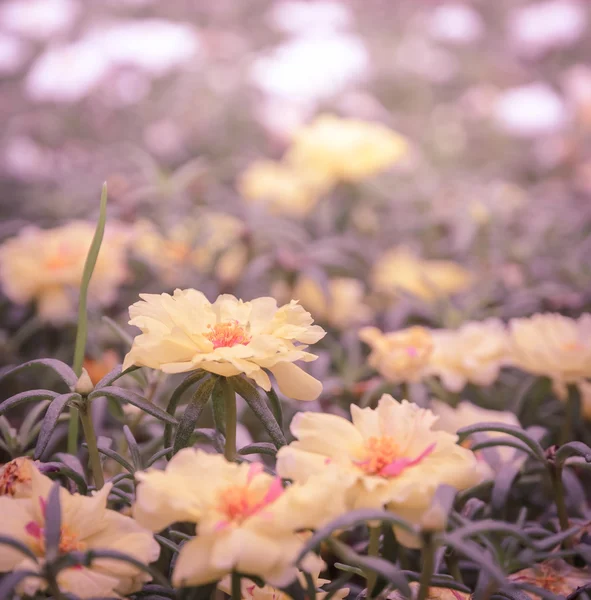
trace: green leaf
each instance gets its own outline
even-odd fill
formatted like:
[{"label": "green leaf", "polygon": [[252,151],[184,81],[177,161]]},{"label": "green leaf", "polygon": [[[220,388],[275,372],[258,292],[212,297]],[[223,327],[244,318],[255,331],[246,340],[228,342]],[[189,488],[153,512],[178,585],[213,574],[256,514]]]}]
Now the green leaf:
[{"label": "green leaf", "polygon": [[200,437],[207,439],[210,443],[218,452],[223,453],[224,449],[225,439],[223,435],[218,431],[214,429],[208,428],[202,428],[194,431],[194,435],[197,440]]},{"label": "green leaf", "polygon": [[281,429],[283,430],[283,413],[281,403],[279,397],[272,386],[271,389],[266,393],[269,400],[274,417]]},{"label": "green leaf", "polygon": [[25,417],[19,430],[19,439],[23,447],[25,447],[32,441],[31,430],[37,423],[42,414],[47,408],[50,402],[46,400],[47,401],[42,401],[27,411]]},{"label": "green leaf", "polygon": [[88,397],[90,401],[97,397],[104,396],[120,402],[125,402],[133,405],[139,408],[145,412],[165,422],[173,425],[177,425],[177,420],[159,407],[153,404],[135,392],[121,388],[108,386],[92,392]]},{"label": "green leaf", "polygon": [[127,374],[137,371],[140,367],[133,365],[129,367],[125,371],[121,371],[122,365],[118,365],[111,371],[106,375],[96,384],[95,389],[99,389],[104,387],[109,386],[117,380]]},{"label": "green leaf", "polygon": [[498,472],[495,477],[491,495],[491,507],[497,514],[501,514],[505,506],[511,490],[520,473],[522,464],[512,462],[504,464]]},{"label": "green leaf", "polygon": [[365,573],[363,569],[342,563],[338,562],[334,562],[334,567],[340,571],[341,571],[362,577],[365,577]]},{"label": "green leaf", "polygon": [[35,449],[34,456],[36,460],[40,459],[48,444],[58,422],[58,418],[68,404],[81,399],[79,393],[71,392],[70,393],[62,394],[56,397],[51,403],[46,412]]},{"label": "green leaf", "polygon": [[481,567],[481,570],[485,572],[500,584],[507,578],[500,567],[494,563],[478,544],[465,540],[458,536],[454,533],[444,537],[444,543],[463,555],[469,560]]},{"label": "green leaf", "polygon": [[[177,407],[184,393],[191,387],[209,374],[201,369],[188,375],[173,392],[166,410],[167,413],[174,419]],[[173,430],[171,426],[176,423],[167,424],[165,425],[164,436],[164,446],[167,447],[172,446],[172,436]]]},{"label": "green leaf", "polygon": [[477,535],[488,534],[500,534],[504,536],[511,536],[516,538],[525,546],[533,549],[537,548],[535,542],[523,532],[521,528],[513,524],[489,519],[479,521],[470,523],[462,527],[457,529],[453,532],[453,536],[462,538],[473,537]]},{"label": "green leaf", "polygon": [[255,443],[245,446],[237,451],[239,455],[266,454],[264,455],[276,456],[277,452],[277,449],[274,444],[261,442],[262,443]]},{"label": "green leaf", "polygon": [[221,433],[225,438],[226,434],[226,425],[224,389],[222,385],[222,379],[219,377],[212,392],[212,413],[215,429]]},{"label": "green leaf", "polygon": [[60,485],[57,481],[53,483],[48,495],[45,507],[45,525],[44,530],[45,548],[45,552],[48,562],[52,562],[58,556],[61,537],[61,521]]},{"label": "green leaf", "polygon": [[[0,535],[0,546],[8,546],[19,552],[31,560],[35,563],[39,562],[38,561],[37,557],[33,551],[25,544],[19,540],[5,535]],[[0,598],[2,598],[1,594]]]},{"label": "green leaf", "polygon": [[41,401],[52,400],[60,394],[49,390],[42,390],[39,389],[35,390],[30,390],[15,395],[5,400],[0,403],[0,416],[12,408],[25,402],[34,401]]},{"label": "green leaf", "polygon": [[277,448],[283,447],[287,443],[283,433],[273,414],[260,394],[257,389],[251,382],[244,378],[240,377],[232,377],[227,379],[233,388],[246,402],[261,422]]},{"label": "green leaf", "polygon": [[[55,475],[59,476],[60,475],[64,476],[72,480],[76,485],[80,494],[86,495],[88,491],[88,486],[83,473],[82,475],[76,470],[72,469],[64,464],[64,462],[52,461],[43,463],[43,467],[49,470],[49,474],[53,477]],[[75,456],[71,455],[66,455],[73,459],[77,460]]]},{"label": "green leaf", "polygon": [[133,434],[127,425],[124,425],[123,432],[127,442],[128,448],[132,461],[135,470],[142,470],[142,462],[139,447],[135,438]]},{"label": "green leaf", "polygon": [[161,450],[157,452],[151,457],[146,461],[146,468],[150,467],[156,462],[167,455],[172,452],[172,447],[168,447],[168,448],[161,449]]},{"label": "green leaf", "polygon": [[561,445],[557,451],[554,459],[557,465],[561,465],[569,458],[575,456],[583,457],[587,463],[591,463],[591,448],[582,442],[574,441]]},{"label": "green leaf", "polygon": [[29,577],[35,577],[33,578],[43,579],[43,577],[37,572],[29,570],[18,570],[4,576],[0,582],[0,598],[6,600],[12,599],[14,596],[14,590],[23,580]]},{"label": "green leaf", "polygon": [[132,464],[131,464],[123,457],[118,453],[105,445],[108,442],[100,437],[97,443],[98,451],[102,454],[114,460],[124,467],[127,471],[133,474],[135,470]]},{"label": "green leaf", "polygon": [[43,367],[50,370],[71,390],[76,385],[78,378],[74,372],[67,364],[55,359],[36,359],[11,368],[4,372],[0,376],[0,383],[10,376],[20,374],[36,368]]},{"label": "green leaf", "polygon": [[173,552],[179,552],[180,550],[179,546],[167,538],[163,536],[158,534],[154,534],[154,537],[160,545],[169,549]]},{"label": "green leaf", "polygon": [[198,420],[209,399],[214,386],[218,378],[212,377],[201,380],[182,416],[179,421],[174,440],[173,449],[173,454],[175,454],[181,449],[189,446],[191,437],[194,431]]},{"label": "green leaf", "polygon": [[494,438],[473,444],[469,448],[475,452],[483,449],[500,446],[514,448],[526,453],[531,457],[538,460],[538,456],[527,446],[518,440],[511,438]]},{"label": "green leaf", "polygon": [[506,425],[498,423],[490,423],[486,422],[476,424],[462,428],[457,432],[460,443],[472,434],[480,432],[487,432],[492,431],[504,433],[517,438],[530,448],[538,460],[545,463],[545,457],[543,449],[538,442],[531,437],[521,428],[516,426]]}]

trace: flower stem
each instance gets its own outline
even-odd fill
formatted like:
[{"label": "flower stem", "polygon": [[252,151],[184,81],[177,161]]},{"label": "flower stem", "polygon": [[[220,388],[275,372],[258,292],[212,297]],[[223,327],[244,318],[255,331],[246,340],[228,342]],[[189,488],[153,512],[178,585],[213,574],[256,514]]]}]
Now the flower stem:
[{"label": "flower stem", "polygon": [[234,571],[231,576],[231,596],[232,600],[242,600],[241,587],[241,578],[239,574]]},{"label": "flower stem", "polygon": [[435,546],[432,533],[427,532],[423,534],[423,542],[421,558],[422,558],[422,569],[420,579],[420,585],[417,600],[427,600],[429,593],[430,583],[433,573],[435,565]]},{"label": "flower stem", "polygon": [[226,436],[224,452],[225,458],[229,461],[234,461],[236,454],[236,436],[237,420],[236,393],[232,387],[226,379],[222,377],[220,384],[224,400],[225,412],[225,424]]},{"label": "flower stem", "polygon": [[[369,535],[368,556],[378,556],[379,554],[380,536],[381,530],[380,526],[369,526]],[[366,596],[368,599],[372,597],[373,590],[377,581],[377,574],[373,571],[368,571],[366,575],[367,594]]]},{"label": "flower stem", "polygon": [[104,478],[97,443],[94,427],[89,412],[87,405],[83,407],[82,406],[79,412],[83,430],[87,445],[90,465],[95,485],[97,489],[101,489],[104,485]]},{"label": "flower stem", "polygon": [[580,417],[580,408],[578,394],[578,388],[574,385],[570,385],[568,389],[568,394],[565,406],[565,417],[560,431],[559,446],[568,443],[573,437],[573,427],[576,419]]}]

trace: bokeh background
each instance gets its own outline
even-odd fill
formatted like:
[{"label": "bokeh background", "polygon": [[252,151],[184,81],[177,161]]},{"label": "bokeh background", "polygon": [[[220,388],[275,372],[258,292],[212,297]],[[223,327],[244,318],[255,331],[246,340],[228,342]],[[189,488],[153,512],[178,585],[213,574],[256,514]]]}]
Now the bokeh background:
[{"label": "bokeh background", "polygon": [[[0,5],[0,241],[5,244],[25,232],[58,228],[80,219],[94,229],[102,182],[107,181],[110,201],[103,269],[96,274],[87,367],[107,368],[124,350],[116,325],[126,329],[127,309],[140,292],[171,292],[176,286],[201,288],[211,299],[225,291],[247,299],[270,294],[282,301],[298,298],[329,331],[312,372],[337,387],[354,383],[364,365],[357,326],[374,322],[386,331],[414,323],[450,328],[466,320],[527,315],[537,311],[557,311],[575,317],[591,305],[591,5],[573,0],[388,1],[142,0],[4,0]],[[313,198],[301,194],[298,181],[279,181],[255,167],[262,161],[282,161],[298,132],[324,114],[382,124],[405,139],[404,152],[387,168],[356,181],[339,181]],[[0,312],[3,364],[48,355],[70,361],[76,321],[75,285],[65,291],[69,299],[13,292],[14,280],[41,281],[52,290],[52,269],[64,266],[41,244],[30,243],[25,267],[15,258],[4,258]],[[58,230],[56,245],[91,236],[83,230]],[[272,192],[251,192],[245,178],[254,168],[254,188],[270,186]],[[83,244],[66,251],[83,257]]]}]

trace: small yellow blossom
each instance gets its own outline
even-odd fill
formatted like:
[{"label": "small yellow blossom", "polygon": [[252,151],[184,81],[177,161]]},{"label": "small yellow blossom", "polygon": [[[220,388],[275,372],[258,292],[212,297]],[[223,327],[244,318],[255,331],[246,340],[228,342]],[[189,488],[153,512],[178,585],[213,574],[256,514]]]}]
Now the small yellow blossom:
[{"label": "small yellow blossom", "polygon": [[[182,546],[172,578],[174,586],[198,585],[217,580],[233,570],[265,579],[270,585],[281,586],[293,581],[298,574],[293,562],[304,541],[298,531],[321,525],[344,509],[338,494],[338,481],[329,477],[313,479],[306,485],[294,484],[284,489],[280,478],[265,473],[261,463],[239,464],[228,462],[223,456],[185,448],[175,455],[164,471],[152,470],[135,474],[139,482],[133,513],[137,521],[156,532],[177,521],[197,523],[197,536]],[[314,555],[308,555],[302,566],[306,571],[322,568],[322,561]]]},{"label": "small yellow blossom", "polygon": [[309,214],[316,205],[322,195],[330,189],[332,181],[313,171],[295,169],[283,163],[266,160],[253,162],[242,175],[238,184],[239,193],[249,202],[263,204],[273,213],[298,218],[302,218]]},{"label": "small yellow blossom", "polygon": [[142,329],[142,334],[135,338],[131,350],[124,359],[123,370],[132,365],[145,366],[169,373],[178,373],[201,369],[227,377],[243,373],[267,391],[272,385],[265,369],[273,373],[283,394],[298,400],[314,400],[322,391],[322,384],[293,363],[299,360],[307,362],[315,360],[316,356],[305,351],[307,344],[315,343],[326,334],[322,328],[313,324],[312,316],[294,301],[279,308],[273,298],[265,297],[246,302],[229,295],[220,295],[212,305],[203,294],[193,289],[183,290],[176,289],[173,296],[166,294],[141,294],[141,300],[130,307],[130,324]]},{"label": "small yellow blossom", "polygon": [[555,391],[561,400],[567,399],[567,384],[575,384],[591,377],[591,314],[585,314],[576,320],[554,313],[536,314],[529,318],[514,319],[509,322],[510,344],[510,354],[513,365],[532,374],[549,377],[552,381]]},{"label": "small yellow blossom", "polygon": [[384,170],[399,162],[408,152],[408,144],[404,137],[380,123],[351,119],[345,119],[330,115],[321,115],[312,123],[296,132],[291,147],[288,151],[285,160],[297,170],[321,173],[327,178],[336,181],[360,181]]},{"label": "small yellow blossom", "polygon": [[31,494],[31,480],[33,468],[33,462],[30,458],[24,457],[20,457],[0,466],[0,496],[9,496],[15,498],[28,498]]},{"label": "small yellow blossom", "polygon": [[[157,560],[160,549],[152,534],[144,529],[132,519],[106,508],[107,498],[112,484],[108,484],[92,497],[70,494],[65,488],[60,488],[61,526],[60,552],[81,551],[96,549],[121,551],[146,564]],[[31,492],[29,498],[24,499],[0,496],[0,534],[11,537],[25,544],[38,558],[41,564],[37,564],[10,547],[4,545],[0,557],[0,574],[21,569],[39,571],[45,557],[45,507],[52,482],[31,465]],[[137,591],[149,577],[142,571],[128,563],[109,559],[97,559],[90,567],[78,566],[64,569],[57,575],[57,582],[62,592],[69,593],[81,598],[106,597],[117,597]],[[27,578],[22,585],[24,594],[33,595],[44,584],[42,579]]]},{"label": "small yellow blossom", "polygon": [[481,386],[491,385],[498,377],[501,367],[508,362],[509,349],[508,338],[504,324],[499,319],[489,319],[482,322],[469,322],[464,324],[457,330],[440,329],[431,331],[434,347],[429,363],[429,373],[436,375],[440,378],[444,387],[452,392],[460,392],[468,382]]},{"label": "small yellow blossom", "polygon": [[[509,576],[509,580],[515,583],[525,583],[536,586],[560,596],[567,596],[577,589],[577,588],[589,583],[589,574],[583,570],[574,568],[561,559],[549,559],[532,567],[521,570]],[[532,592],[527,593],[533,600],[541,600],[540,596]]]},{"label": "small yellow blossom", "polygon": [[[74,314],[85,261],[95,230],[94,224],[81,221],[73,221],[63,226],[46,230],[33,226],[24,227],[18,235],[0,245],[0,281],[7,297],[15,303],[25,304],[33,300],[37,302],[37,314],[45,321],[60,323]],[[118,289],[127,277],[126,250],[130,237],[127,229],[120,225],[107,224],[104,238],[90,284],[89,301],[98,305],[109,305],[116,299]]]},{"label": "small yellow blossom", "polygon": [[425,375],[433,349],[433,343],[431,335],[428,329],[418,326],[414,326],[403,330],[384,334],[379,329],[372,327],[363,328],[359,333],[360,338],[370,346],[372,351],[368,359],[368,364],[375,369],[386,379],[393,382],[417,382]]},{"label": "small yellow blossom", "polygon": [[[434,428],[454,434],[461,428],[484,422],[522,427],[515,413],[507,411],[490,410],[481,408],[467,401],[461,401],[455,409],[443,402],[432,399],[430,407],[434,414],[438,416],[438,420]],[[481,465],[487,477],[491,477],[509,462],[523,462],[527,457],[521,451],[505,446],[498,446],[474,453],[478,460],[485,464]],[[490,431],[477,434],[484,440],[507,436],[503,433]],[[471,446],[473,442],[467,440],[463,445],[467,447]]]},{"label": "small yellow blossom", "polygon": [[441,260],[423,260],[416,257],[404,248],[394,248],[385,253],[374,266],[371,276],[372,285],[375,291],[396,297],[402,291],[429,302],[464,291],[469,288],[472,282],[472,275],[456,262]]},{"label": "small yellow blossom", "polygon": [[[307,482],[314,474],[336,472],[349,509],[386,507],[411,523],[418,526],[423,515],[429,508],[439,485],[446,484],[461,490],[473,486],[481,480],[482,476],[473,452],[456,444],[458,436],[440,431],[434,431],[432,427],[437,418],[432,413],[406,401],[399,403],[388,395],[383,395],[375,409],[351,406],[352,422],[336,415],[308,412],[297,413],[292,421],[291,430],[296,440],[278,451],[277,471],[283,477],[299,482]],[[419,544],[416,536],[397,530],[400,542],[411,547]]]}]

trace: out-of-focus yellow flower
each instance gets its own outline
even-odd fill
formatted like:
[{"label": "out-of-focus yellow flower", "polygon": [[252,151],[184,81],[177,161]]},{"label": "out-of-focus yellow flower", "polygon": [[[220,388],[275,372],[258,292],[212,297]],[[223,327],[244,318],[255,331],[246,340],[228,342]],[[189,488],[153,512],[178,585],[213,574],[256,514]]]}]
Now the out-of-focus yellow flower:
[{"label": "out-of-focus yellow flower", "polygon": [[[352,422],[335,415],[309,412],[297,413],[290,427],[296,441],[278,451],[277,471],[281,476],[299,482],[307,482],[313,474],[336,472],[349,509],[386,507],[411,523],[418,524],[431,503],[438,485],[446,484],[461,490],[478,483],[482,476],[473,452],[456,444],[458,436],[431,429],[436,420],[432,412],[405,401],[399,403],[388,395],[383,395],[376,410],[351,406]],[[402,544],[413,546],[418,544],[417,537],[404,531],[396,531]]]},{"label": "out-of-focus yellow flower", "polygon": [[326,291],[314,280],[305,276],[300,276],[292,289],[284,282],[277,282],[273,287],[273,296],[282,300],[289,298],[294,298],[300,302],[305,309],[309,311],[316,321],[325,322],[336,328],[341,329],[365,323],[371,319],[373,310],[364,302],[365,296],[365,290],[362,282],[354,278],[339,277],[329,280]]},{"label": "out-of-focus yellow flower", "polygon": [[421,260],[405,249],[394,248],[384,254],[374,266],[371,276],[372,285],[375,291],[392,296],[398,295],[400,291],[412,294],[423,300],[431,302],[440,297],[445,297],[467,290],[472,282],[472,276],[460,265],[451,261],[441,260]]},{"label": "out-of-focus yellow flower", "polygon": [[34,468],[32,460],[26,457],[19,457],[5,464],[0,467],[0,496],[9,496],[15,498],[27,498],[31,496],[31,482],[32,472]]},{"label": "out-of-focus yellow flower", "polygon": [[316,205],[321,196],[327,192],[332,185],[332,181],[321,173],[305,170],[299,170],[283,163],[267,160],[253,162],[242,175],[238,184],[239,192],[248,202],[265,204],[270,212],[298,218],[305,217]]},{"label": "out-of-focus yellow flower", "polygon": [[[466,401],[461,401],[455,409],[443,402],[432,399],[430,407],[433,412],[438,418],[434,428],[454,434],[460,429],[478,423],[487,422],[522,427],[516,415],[509,411],[486,410]],[[478,459],[484,463],[483,473],[490,478],[506,464],[515,461],[524,462],[527,457],[522,452],[506,446],[497,446],[497,447],[475,452]],[[506,434],[491,431],[479,433],[482,439],[492,439],[506,436]],[[472,445],[472,441],[468,440],[462,444],[468,448]]]},{"label": "out-of-focus yellow flower", "polygon": [[[197,524],[197,536],[182,546],[172,578],[174,586],[198,585],[217,580],[233,570],[249,575],[261,577],[271,585],[282,586],[294,580],[298,572],[293,563],[304,542],[298,531],[320,526],[344,509],[343,503],[338,494],[338,480],[329,476],[312,479],[305,485],[293,484],[284,490],[281,479],[265,473],[261,463],[239,464],[228,462],[223,456],[185,448],[175,455],[164,471],[151,470],[135,474],[139,482],[133,514],[139,522],[156,532],[177,521],[188,521]],[[305,570],[321,569],[323,564],[316,555],[308,555],[302,565]]]},{"label": "out-of-focus yellow flower", "polygon": [[371,347],[372,351],[368,358],[368,364],[375,369],[386,379],[393,382],[417,382],[425,375],[433,349],[433,340],[429,330],[419,326],[414,326],[406,329],[389,333],[382,333],[379,329],[372,327],[363,328],[359,333],[359,337]]},{"label": "out-of-focus yellow flower", "polygon": [[[74,314],[85,261],[95,230],[94,224],[81,221],[73,221],[63,226],[46,230],[33,226],[24,227],[18,235],[4,242],[0,248],[0,281],[7,297],[15,303],[23,304],[36,300],[38,315],[45,321],[59,323]],[[121,225],[108,223],[90,285],[89,302],[99,305],[110,305],[116,298],[118,289],[127,277],[126,250],[130,237],[128,230]]]},{"label": "out-of-focus yellow flower", "polygon": [[[470,594],[460,592],[448,588],[430,587],[427,596],[427,600],[470,600]],[[409,585],[412,595],[412,600],[418,597],[420,586],[419,582],[411,582]],[[388,600],[406,600],[399,591],[391,592],[387,597]]]},{"label": "out-of-focus yellow flower", "polygon": [[438,329],[430,331],[434,345],[434,350],[430,358],[428,372],[439,377],[444,387],[453,392],[460,392],[468,382],[481,386],[489,386],[496,380],[503,365],[508,363],[509,357],[509,349],[508,336],[504,324],[499,319],[488,319],[481,322],[470,322],[463,324],[458,330]]},{"label": "out-of-focus yellow flower", "polygon": [[[70,494],[65,488],[60,488],[61,520],[61,535],[59,551],[63,553],[72,551],[97,549],[122,551],[147,565],[157,559],[159,554],[159,546],[151,534],[130,518],[106,508],[107,498],[112,484],[107,484],[92,497]],[[8,546],[4,546],[0,555],[0,573],[22,570],[39,571],[45,558],[45,507],[52,482],[31,465],[31,493],[28,499],[19,499],[6,496],[0,497],[0,513],[4,516],[0,521],[0,534],[12,537],[24,544],[40,559],[40,565]],[[62,592],[69,593],[81,598],[124,596],[138,590],[149,577],[144,572],[128,563],[109,559],[96,559],[90,567],[80,566],[64,569],[58,573],[57,582]],[[33,596],[44,584],[42,579],[28,578],[20,585],[23,593]]]},{"label": "out-of-focus yellow flower", "polygon": [[292,145],[284,159],[297,170],[321,173],[326,177],[335,181],[360,181],[394,165],[408,153],[408,144],[404,137],[380,123],[351,119],[345,119],[330,115],[321,115],[313,122],[295,133]]},{"label": "out-of-focus yellow flower", "polygon": [[[589,582],[589,575],[584,571],[571,566],[561,559],[549,559],[530,568],[527,568],[512,574],[508,578],[511,582],[531,584],[560,596],[567,596],[581,586]],[[527,593],[533,600],[541,600],[540,596],[532,592]]]},{"label": "out-of-focus yellow flower", "polygon": [[536,314],[529,318],[512,319],[509,324],[511,361],[515,366],[525,371],[552,379],[554,390],[561,400],[565,400],[567,395],[567,385],[578,383],[591,377],[591,314],[585,314],[576,320],[554,313]]},{"label": "out-of-focus yellow flower", "polygon": [[141,300],[130,307],[130,324],[142,329],[142,334],[135,338],[131,349],[124,359],[123,370],[132,365],[145,366],[169,373],[178,373],[201,369],[227,377],[244,374],[267,391],[272,385],[265,369],[273,373],[283,394],[298,400],[314,400],[321,393],[322,384],[293,363],[299,360],[307,362],[315,360],[317,356],[305,351],[307,345],[319,341],[325,334],[324,329],[313,324],[312,316],[294,301],[279,308],[274,298],[264,297],[246,303],[230,295],[221,295],[212,305],[202,293],[192,289],[184,290],[176,289],[173,295],[140,294]]}]

